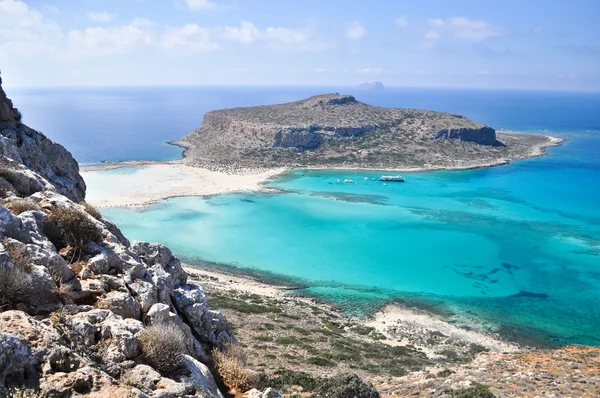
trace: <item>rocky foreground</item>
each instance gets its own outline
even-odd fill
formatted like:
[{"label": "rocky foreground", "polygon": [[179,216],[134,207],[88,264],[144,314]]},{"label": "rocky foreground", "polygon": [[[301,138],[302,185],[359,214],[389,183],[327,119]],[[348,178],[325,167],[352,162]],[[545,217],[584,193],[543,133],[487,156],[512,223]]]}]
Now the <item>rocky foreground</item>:
[{"label": "rocky foreground", "polygon": [[372,106],[358,101],[351,95],[327,94],[285,104],[219,110],[206,113],[201,127],[176,143],[186,148],[184,155],[189,164],[211,168],[221,168],[225,165],[235,165],[239,167],[315,167],[338,168],[403,169],[467,168],[502,164],[512,160],[542,155],[544,147],[556,145],[556,141],[547,136],[499,133],[492,128],[472,121],[461,115],[414,109],[397,109]]},{"label": "rocky foreground", "polygon": [[[0,397],[199,397],[222,398],[230,392],[251,390],[259,375],[246,369],[235,339],[224,316],[210,308],[203,290],[197,284],[190,284],[179,260],[164,246],[142,242],[129,242],[116,227],[85,202],[85,185],[78,171],[78,165],[68,151],[22,123],[21,116],[0,88]],[[271,389],[263,392],[254,389],[252,397],[278,397]]]}]

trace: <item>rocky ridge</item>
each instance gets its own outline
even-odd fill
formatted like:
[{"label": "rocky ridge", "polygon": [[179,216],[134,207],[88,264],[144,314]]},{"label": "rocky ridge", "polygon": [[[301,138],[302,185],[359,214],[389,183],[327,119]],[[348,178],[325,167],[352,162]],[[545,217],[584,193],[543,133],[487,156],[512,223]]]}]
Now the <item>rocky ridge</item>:
[{"label": "rocky ridge", "polygon": [[532,148],[551,145],[549,137],[531,135],[524,141],[509,134],[498,136],[493,128],[472,121],[461,115],[414,109],[400,109],[376,107],[358,101],[351,95],[326,94],[291,103],[265,106],[225,109],[206,113],[201,127],[176,143],[187,148],[184,155],[189,163],[205,167],[212,165],[233,164],[249,167],[310,167],[411,168],[462,167],[502,163],[508,160],[532,156]]},{"label": "rocky ridge", "polygon": [[[198,285],[189,283],[179,260],[165,246],[142,242],[129,242],[115,225],[105,220],[95,209],[84,203],[85,187],[76,162],[66,149],[21,123],[18,113],[0,86],[0,188],[0,397],[13,396],[72,397],[201,397],[220,398],[227,395],[232,379],[223,376],[214,354],[237,344],[225,316],[211,309],[203,291]],[[241,367],[236,374],[249,389],[256,374]],[[255,391],[254,396],[275,398],[280,395],[273,391],[263,392]]]},{"label": "rocky ridge", "polygon": [[1,188],[15,191],[17,188],[12,185],[20,183],[19,179],[11,177],[11,169],[23,166],[50,183],[53,187],[46,187],[59,193],[76,202],[84,200],[86,185],[79,173],[79,166],[70,153],[62,146],[53,142],[39,132],[22,123],[22,115],[13,105],[11,100],[7,97],[1,85],[2,81],[0,77],[0,154],[3,159],[9,159],[13,161],[14,165],[9,165],[10,161],[3,161]]}]

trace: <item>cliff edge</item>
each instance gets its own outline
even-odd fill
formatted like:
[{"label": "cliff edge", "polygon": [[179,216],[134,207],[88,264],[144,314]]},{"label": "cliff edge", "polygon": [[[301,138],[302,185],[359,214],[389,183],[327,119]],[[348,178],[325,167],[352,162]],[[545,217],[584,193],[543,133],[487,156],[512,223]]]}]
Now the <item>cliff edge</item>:
[{"label": "cliff edge", "polygon": [[84,201],[86,187],[83,179],[79,173],[79,168],[78,164],[71,154],[62,146],[52,141],[39,132],[23,124],[21,112],[13,106],[12,102],[2,88],[2,81],[0,77],[0,156],[10,159],[16,164],[10,165],[5,161],[0,176],[0,187],[17,193],[25,187],[14,186],[19,183],[18,179],[10,175],[19,164],[42,177],[52,185],[50,188],[76,202]]}]

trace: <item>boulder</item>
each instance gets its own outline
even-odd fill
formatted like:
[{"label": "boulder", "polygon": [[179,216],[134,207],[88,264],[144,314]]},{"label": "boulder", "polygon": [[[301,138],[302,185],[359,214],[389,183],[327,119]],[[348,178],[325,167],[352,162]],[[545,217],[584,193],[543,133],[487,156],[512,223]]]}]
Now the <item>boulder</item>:
[{"label": "boulder", "polygon": [[4,396],[6,382],[21,383],[25,382],[28,376],[31,377],[36,374],[35,367],[37,363],[28,343],[20,338],[0,331],[0,396]]},{"label": "boulder", "polygon": [[196,391],[196,395],[206,398],[223,398],[222,394],[219,390],[214,379],[207,366],[193,358],[186,355],[185,358],[185,365],[190,375],[180,377],[182,381],[188,383],[194,387]]},{"label": "boulder", "polygon": [[98,299],[97,307],[103,309],[107,309],[111,311],[115,314],[126,318],[141,319],[141,306],[132,296],[129,292],[112,291],[107,293],[105,297]]}]

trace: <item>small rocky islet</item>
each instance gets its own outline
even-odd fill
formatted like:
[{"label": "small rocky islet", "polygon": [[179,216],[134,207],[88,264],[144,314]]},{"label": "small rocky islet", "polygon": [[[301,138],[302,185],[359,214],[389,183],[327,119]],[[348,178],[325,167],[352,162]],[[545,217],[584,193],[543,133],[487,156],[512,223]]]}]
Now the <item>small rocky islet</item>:
[{"label": "small rocky islet", "polygon": [[[301,397],[456,396],[595,396],[599,395],[598,348],[573,346],[562,350],[527,350],[514,354],[470,352],[468,358],[437,362],[415,348],[394,348],[382,343],[379,335],[350,322],[320,305],[295,305],[294,299],[284,299],[285,303],[247,296],[228,289],[203,290],[199,284],[209,284],[208,277],[191,276],[166,246],[143,242],[130,242],[120,231],[85,201],[86,188],[76,161],[66,149],[22,123],[22,117],[0,88],[0,397],[224,397],[273,398],[282,396],[271,387],[275,387],[288,397]],[[302,135],[323,134],[322,141],[317,147],[350,143],[375,131],[380,127],[361,133],[349,125],[331,130],[284,131],[277,125],[267,132],[279,143],[273,151],[290,157],[309,152],[296,145],[307,142]],[[492,142],[492,130],[455,116],[455,124],[446,127],[446,136],[428,140],[435,145],[444,141],[500,149],[508,147]],[[259,349],[239,337],[269,333],[277,328],[286,332],[274,342],[284,348],[263,354],[259,371],[249,369],[242,348],[251,356]],[[323,351],[313,353],[305,370],[295,344],[305,343],[303,328],[314,316],[311,333],[321,334]],[[361,366],[361,358],[379,354],[388,362],[387,375],[377,375],[377,363],[370,360],[367,372],[359,372],[363,377],[335,371],[335,360]],[[240,323],[233,327],[222,313],[253,323],[258,332]],[[270,314],[292,322],[266,323],[256,317]],[[329,357],[326,348],[331,343],[346,359]],[[447,344],[453,337],[436,335],[433,344]],[[465,140],[480,134],[490,145]],[[344,96],[339,107],[358,103]],[[235,158],[247,152],[242,144],[237,152],[230,153]],[[404,369],[396,369],[396,356],[406,363]],[[460,142],[451,136],[465,133]]]},{"label": "small rocky islet", "polygon": [[542,155],[545,147],[556,145],[557,139],[541,135],[498,132],[493,128],[470,120],[462,115],[415,109],[383,108],[362,103],[350,95],[327,94],[285,104],[225,109],[207,112],[200,128],[175,143],[186,148],[184,155],[186,162],[203,167],[235,166],[242,167],[297,167],[384,169],[461,169],[503,164],[513,160]]}]

